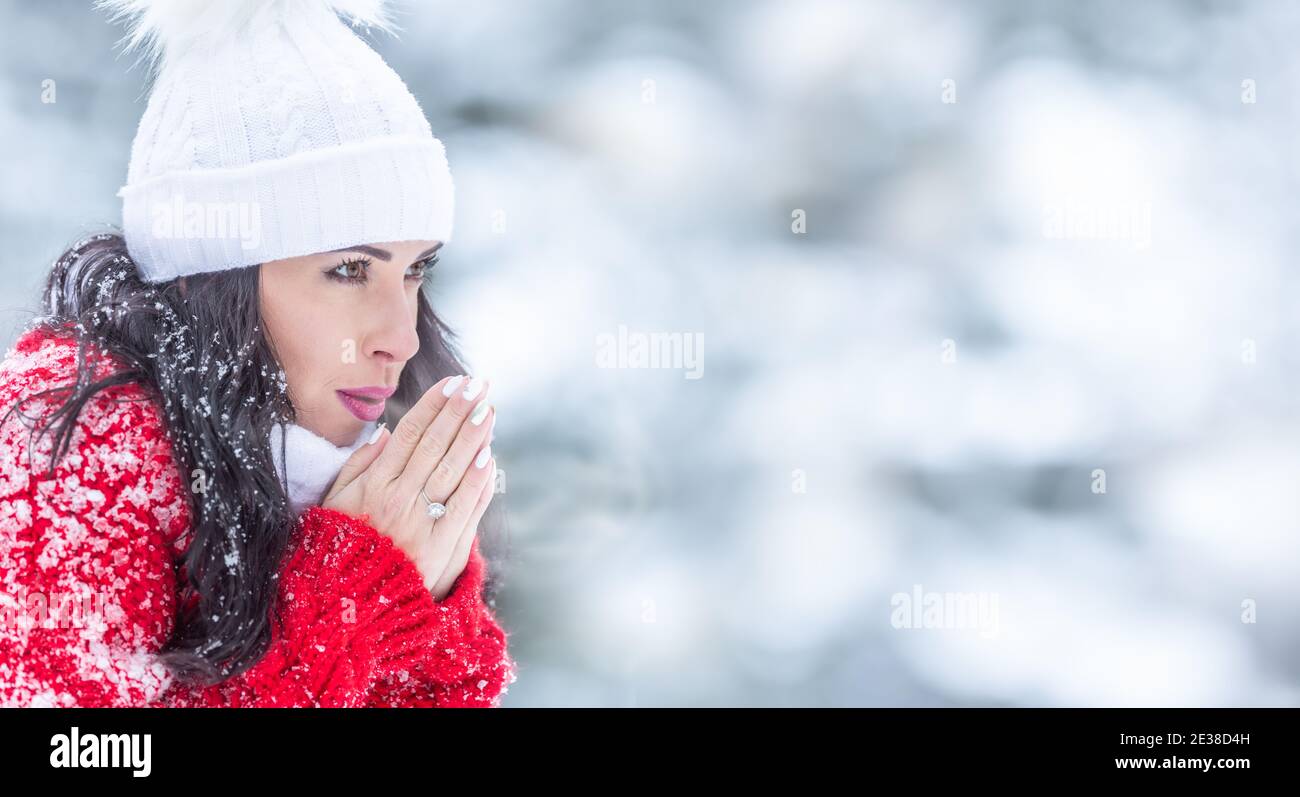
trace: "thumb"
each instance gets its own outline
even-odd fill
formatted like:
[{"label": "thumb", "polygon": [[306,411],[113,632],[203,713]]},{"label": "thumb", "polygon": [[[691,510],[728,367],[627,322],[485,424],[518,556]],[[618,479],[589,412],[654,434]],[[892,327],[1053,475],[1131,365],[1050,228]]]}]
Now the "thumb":
[{"label": "thumb", "polygon": [[382,451],[391,435],[385,424],[381,424],[372,440],[361,446],[351,454],[344,464],[324,500],[328,500],[344,489],[359,476],[366,471]]}]

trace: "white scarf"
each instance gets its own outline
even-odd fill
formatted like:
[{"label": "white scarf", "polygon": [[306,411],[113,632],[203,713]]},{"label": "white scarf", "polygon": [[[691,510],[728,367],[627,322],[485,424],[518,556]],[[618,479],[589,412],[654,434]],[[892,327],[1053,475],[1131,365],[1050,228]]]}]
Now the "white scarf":
[{"label": "white scarf", "polygon": [[287,479],[284,463],[281,458],[281,439],[285,433],[283,424],[275,424],[272,428],[270,440],[277,473],[288,494],[291,509],[295,517],[309,506],[318,505],[337,477],[342,467],[355,450],[368,443],[378,426],[378,421],[367,422],[356,440],[350,445],[341,447],[297,424],[289,424],[284,455],[288,462]]}]

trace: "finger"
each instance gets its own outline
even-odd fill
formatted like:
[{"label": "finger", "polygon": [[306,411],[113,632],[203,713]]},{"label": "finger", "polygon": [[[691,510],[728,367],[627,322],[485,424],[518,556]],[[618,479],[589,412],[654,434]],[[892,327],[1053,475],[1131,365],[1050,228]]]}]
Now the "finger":
[{"label": "finger", "polygon": [[[450,549],[470,518],[485,486],[492,474],[493,459],[490,446],[485,445],[481,450],[457,487],[445,502],[446,512],[436,523],[434,534],[452,540],[445,548]],[[450,530],[454,530],[453,534],[446,534]]]},{"label": "finger", "polygon": [[[486,398],[486,392],[489,386],[485,380],[475,378],[466,383],[466,390],[454,392],[445,402],[438,415],[428,426],[398,478],[398,491],[415,499],[424,488],[429,500],[446,503],[445,499],[460,481],[464,467],[457,471],[454,461],[444,461],[468,417],[478,403]],[[443,490],[438,496],[429,492],[426,486],[436,484]],[[483,425],[471,425],[471,434],[485,432]],[[415,501],[417,508],[422,510],[426,506],[423,502]],[[474,452],[479,447],[475,441]]]},{"label": "finger", "polygon": [[354,451],[344,464],[324,500],[328,500],[344,489],[371,465],[385,448],[385,444],[391,436],[386,427],[381,424],[369,441]]},{"label": "finger", "polygon": [[375,477],[387,482],[394,480],[403,472],[412,453],[423,436],[428,426],[438,414],[448,400],[448,395],[456,391],[464,379],[463,374],[444,378],[426,391],[421,397],[405,414],[391,433],[391,443],[386,445],[374,465]]},{"label": "finger", "polygon": [[[446,513],[433,524],[432,537],[427,543],[436,561],[447,561],[454,550],[463,530],[467,524],[492,473],[491,448],[485,445],[458,487],[445,502]],[[420,499],[411,511],[423,514],[427,503]]]},{"label": "finger", "polygon": [[460,427],[452,443],[426,481],[421,485],[425,490],[425,494],[432,500],[446,503],[447,498],[457,489],[478,453],[487,444],[495,411],[487,399],[483,399],[474,407]]},{"label": "finger", "polygon": [[482,492],[465,528],[458,541],[450,563],[433,588],[437,592],[449,592],[456,579],[467,565],[470,557],[474,555],[474,546],[478,538],[479,525],[495,494],[496,463],[493,458],[491,465],[492,472],[483,487]]}]

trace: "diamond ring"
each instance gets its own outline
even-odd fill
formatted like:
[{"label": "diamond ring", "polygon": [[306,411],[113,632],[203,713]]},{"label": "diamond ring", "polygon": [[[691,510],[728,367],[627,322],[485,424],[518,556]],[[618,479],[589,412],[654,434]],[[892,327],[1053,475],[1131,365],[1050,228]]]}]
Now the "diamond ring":
[{"label": "diamond ring", "polygon": [[426,514],[431,518],[436,520],[445,515],[447,510],[444,504],[432,501],[425,494],[423,486],[421,489],[421,495],[427,503]]}]

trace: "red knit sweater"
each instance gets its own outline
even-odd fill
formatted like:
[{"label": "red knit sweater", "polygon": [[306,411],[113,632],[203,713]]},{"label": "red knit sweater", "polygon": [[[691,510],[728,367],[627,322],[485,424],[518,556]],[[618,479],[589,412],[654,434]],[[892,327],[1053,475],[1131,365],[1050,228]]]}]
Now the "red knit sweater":
[{"label": "red knit sweater", "polygon": [[[311,506],[299,517],[279,581],[280,625],[275,625],[269,651],[250,669],[215,686],[195,690],[177,682],[155,656],[173,633],[179,596],[175,563],[189,538],[190,510],[186,484],[166,434],[162,409],[134,383],[99,392],[82,408],[69,449],[48,479],[53,435],[46,435],[29,451],[30,431],[14,412],[0,427],[0,706],[111,707],[236,707],[497,706],[517,674],[503,630],[482,598],[485,563],[476,537],[469,563],[444,601],[435,601],[412,560],[366,521],[334,510]],[[25,332],[0,362],[0,418],[20,398],[75,381],[76,343],[71,337],[36,326]],[[95,360],[97,379],[122,366],[111,355]],[[47,397],[24,405],[25,414],[44,413],[59,403]]]}]

